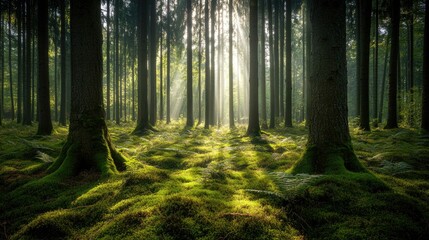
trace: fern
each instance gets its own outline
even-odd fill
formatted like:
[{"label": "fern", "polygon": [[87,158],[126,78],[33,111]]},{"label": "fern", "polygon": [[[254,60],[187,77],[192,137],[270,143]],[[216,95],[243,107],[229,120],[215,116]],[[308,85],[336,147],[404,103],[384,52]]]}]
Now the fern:
[{"label": "fern", "polygon": [[377,168],[375,168],[375,171],[385,174],[394,175],[404,173],[413,170],[413,167],[409,164],[405,162],[393,162],[385,160],[381,162],[381,167]]},{"label": "fern", "polygon": [[47,154],[40,151],[37,151],[35,158],[42,161],[42,162],[47,163],[52,163],[54,160],[54,158]]},{"label": "fern", "polygon": [[271,177],[278,190],[279,191],[272,191],[253,189],[245,189],[245,191],[258,194],[263,195],[270,197],[275,196],[273,197],[279,198],[283,200],[288,200],[289,196],[293,195],[297,189],[306,185],[310,183],[323,175],[298,174],[295,175],[282,172],[272,172],[268,174],[271,176]]}]

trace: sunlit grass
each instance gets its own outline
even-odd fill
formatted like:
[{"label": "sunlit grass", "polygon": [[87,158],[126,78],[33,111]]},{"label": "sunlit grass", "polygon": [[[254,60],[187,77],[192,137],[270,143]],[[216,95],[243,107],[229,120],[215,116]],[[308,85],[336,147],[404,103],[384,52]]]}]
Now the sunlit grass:
[{"label": "sunlit grass", "polygon": [[[428,140],[419,136],[415,130],[403,129],[387,131],[376,129],[369,134],[352,128],[353,144],[361,162],[396,193],[380,193],[381,200],[376,200],[369,191],[379,186],[367,187],[372,178],[363,175],[327,180],[318,180],[301,193],[288,198],[298,200],[292,203],[280,203],[273,197],[260,196],[247,189],[276,192],[280,190],[273,179],[272,172],[285,172],[299,159],[304,151],[306,142],[306,129],[302,126],[289,129],[266,130],[260,139],[244,137],[246,128],[243,124],[233,131],[226,127],[207,129],[200,127],[185,130],[183,120],[168,125],[161,123],[157,125],[159,131],[143,136],[130,135],[134,128],[134,123],[125,123],[119,126],[109,122],[110,134],[117,149],[128,157],[127,170],[108,179],[99,180],[92,172],[86,172],[73,179],[58,183],[52,182],[34,181],[43,177],[50,163],[42,160],[57,157],[67,136],[67,128],[56,126],[54,135],[41,138],[34,136],[36,128],[9,123],[0,128],[0,184],[1,190],[0,219],[4,224],[5,236],[16,238],[81,238],[92,239],[97,238],[196,239],[301,239],[303,235],[315,234],[304,224],[309,224],[328,236],[327,229],[334,230],[338,240],[354,236],[368,236],[357,227],[338,223],[329,226],[329,219],[356,224],[366,223],[366,227],[382,228],[380,235],[390,227],[384,224],[379,226],[360,213],[345,214],[341,206],[331,206],[329,201],[338,204],[349,201],[356,211],[380,209],[376,206],[388,206],[387,196],[406,209],[407,204],[417,203],[418,207],[411,208],[412,214],[427,211],[429,199],[429,169],[427,162],[429,155]],[[414,233],[419,232],[420,222],[412,218],[406,218],[392,213],[404,227]],[[403,171],[394,164],[387,168],[381,165],[387,161],[394,163],[403,162],[410,166]],[[374,219],[379,219],[384,212],[380,210],[374,210]],[[359,189],[350,192],[346,189],[352,185]],[[324,205],[314,204],[314,201],[327,201]],[[297,215],[301,207],[307,210]],[[41,160],[40,152],[47,155]]]}]

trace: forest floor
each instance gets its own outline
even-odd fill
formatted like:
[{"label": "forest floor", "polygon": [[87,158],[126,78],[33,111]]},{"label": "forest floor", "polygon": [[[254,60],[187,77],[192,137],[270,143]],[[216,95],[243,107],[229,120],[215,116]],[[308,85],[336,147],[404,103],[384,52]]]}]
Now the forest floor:
[{"label": "forest floor", "polygon": [[308,133],[303,126],[285,129],[265,130],[261,138],[243,137],[245,130],[244,125],[232,131],[225,127],[206,130],[201,127],[189,130],[183,128],[185,122],[177,122],[170,125],[161,124],[156,128],[160,130],[143,137],[131,135],[134,124],[109,125],[110,134],[117,149],[129,158],[126,171],[109,178],[101,179],[95,173],[85,172],[75,178],[60,182],[43,181],[46,169],[59,154],[67,135],[67,128],[56,126],[53,136],[43,137],[35,136],[36,126],[25,127],[14,123],[8,123],[0,128],[0,239],[6,239],[241,239],[427,239],[429,232],[429,138],[412,129],[381,130],[375,129],[369,133],[352,128],[353,145],[358,158],[370,173],[350,173],[338,175],[289,175],[285,172],[299,159],[305,148]]}]

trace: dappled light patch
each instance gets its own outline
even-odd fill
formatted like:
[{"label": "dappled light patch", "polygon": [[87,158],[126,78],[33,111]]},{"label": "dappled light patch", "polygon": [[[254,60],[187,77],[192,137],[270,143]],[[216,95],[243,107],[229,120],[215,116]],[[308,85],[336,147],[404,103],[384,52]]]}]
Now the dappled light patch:
[{"label": "dappled light patch", "polygon": [[[170,125],[160,124],[157,131],[143,136],[128,135],[133,129],[133,124],[109,125],[112,140],[118,151],[128,156],[127,170],[109,178],[98,179],[99,175],[89,171],[61,183],[42,178],[49,164],[35,155],[28,157],[16,153],[22,150],[34,148],[33,142],[47,159],[58,156],[67,133],[66,128],[59,127],[53,136],[42,139],[30,137],[33,129],[17,127],[0,132],[0,147],[1,219],[5,224],[7,234],[17,239],[38,239],[43,232],[50,231],[51,235],[46,235],[43,239],[74,238],[119,238],[156,239],[162,236],[167,239],[223,239],[302,239],[304,235],[310,238],[341,239],[384,239],[397,237],[408,239],[420,236],[428,231],[424,227],[429,199],[429,170],[425,159],[429,159],[426,142],[414,130],[379,130],[369,133],[352,130],[353,145],[360,162],[369,169],[369,173],[353,173],[347,170],[338,175],[285,175],[286,170],[293,166],[301,157],[304,152],[306,141],[306,130],[302,125],[294,128],[266,130],[259,139],[244,137],[246,129],[240,125],[232,132],[228,128],[210,129],[197,128],[183,131],[183,126],[176,122]],[[30,143],[4,138],[2,134],[14,134]]]}]

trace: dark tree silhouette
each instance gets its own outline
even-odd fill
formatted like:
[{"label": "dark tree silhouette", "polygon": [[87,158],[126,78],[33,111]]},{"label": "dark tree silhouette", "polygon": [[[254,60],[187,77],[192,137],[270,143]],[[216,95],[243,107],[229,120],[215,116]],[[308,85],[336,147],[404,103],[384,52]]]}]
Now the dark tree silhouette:
[{"label": "dark tree silhouette", "polygon": [[303,157],[293,168],[293,173],[336,173],[344,171],[365,171],[357,159],[352,148],[348,125],[347,94],[346,35],[345,12],[345,1],[341,0],[320,0],[316,1],[308,1],[308,6],[311,13],[312,44],[312,65],[309,86],[309,99],[311,107],[309,114],[309,135],[306,152]]},{"label": "dark tree silhouette", "polygon": [[[66,124],[66,23],[65,10],[66,0],[60,0],[60,7],[61,29],[61,38],[60,42],[61,48],[61,95],[60,112],[59,123],[63,126],[67,125]],[[110,82],[110,68],[108,68],[108,78]],[[108,100],[110,96],[109,91],[110,87],[108,87]],[[110,101],[109,103],[108,107],[109,105],[110,107]],[[108,116],[111,113],[109,112]]]},{"label": "dark tree silhouette", "polygon": [[391,38],[390,61],[389,73],[388,96],[388,106],[387,123],[384,129],[390,129],[398,127],[397,111],[397,99],[398,77],[398,65],[399,43],[399,33],[400,11],[400,0],[391,0],[391,9],[390,13],[391,21]]},{"label": "dark tree silhouette", "polygon": [[258,106],[258,26],[258,4],[257,0],[250,0],[250,11],[249,16],[250,36],[249,42],[250,52],[250,62],[249,85],[250,90],[249,111],[249,122],[247,132],[247,136],[259,136],[260,132]]},{"label": "dark tree silhouette", "polygon": [[72,176],[77,174],[83,170],[93,170],[99,172],[103,176],[114,174],[119,170],[125,169],[125,158],[117,152],[112,144],[105,121],[105,113],[103,104],[102,81],[102,44],[100,0],[72,0],[70,4],[71,49],[72,53],[71,58],[71,69],[72,77],[71,82],[72,100],[71,105],[69,135],[67,141],[64,145],[59,157],[55,162],[48,170],[53,173],[49,176],[60,178]]},{"label": "dark tree silhouette", "polygon": [[424,40],[423,63],[423,83],[422,104],[422,119],[421,128],[425,130],[425,131],[429,131],[429,0],[425,0],[425,17],[424,36]]},{"label": "dark tree silhouette", "polygon": [[53,129],[52,125],[50,109],[49,77],[49,60],[48,55],[49,47],[48,24],[48,5],[47,1],[38,1],[38,55],[39,59],[38,64],[38,104],[39,118],[37,134],[40,135],[50,135]]},{"label": "dark tree silhouette", "polygon": [[360,123],[359,127],[366,131],[370,131],[369,116],[369,66],[370,38],[371,18],[371,14],[372,0],[360,0],[359,9],[359,25],[360,29],[358,29],[359,33],[359,38],[358,40],[360,43],[359,53],[360,57],[359,69],[357,69],[361,72],[357,75],[361,78],[358,80],[360,83],[360,93],[359,91],[360,99]]},{"label": "dark tree silhouette", "polygon": [[291,0],[286,0],[286,77],[285,81],[286,89],[286,94],[285,117],[285,127],[292,127],[292,26],[291,28],[292,22],[292,7]]},{"label": "dark tree silhouette", "polygon": [[192,0],[188,0],[186,1],[187,11],[187,117],[186,126],[189,127],[193,127],[194,123],[193,114],[193,88],[192,84],[193,80],[192,69]]}]

